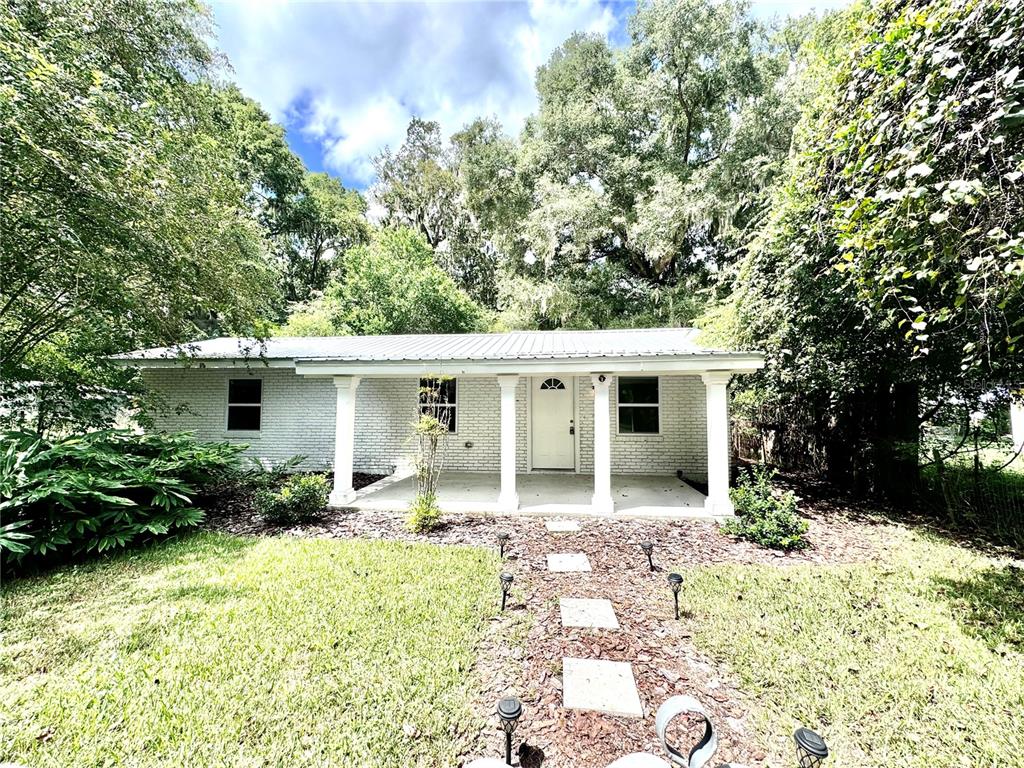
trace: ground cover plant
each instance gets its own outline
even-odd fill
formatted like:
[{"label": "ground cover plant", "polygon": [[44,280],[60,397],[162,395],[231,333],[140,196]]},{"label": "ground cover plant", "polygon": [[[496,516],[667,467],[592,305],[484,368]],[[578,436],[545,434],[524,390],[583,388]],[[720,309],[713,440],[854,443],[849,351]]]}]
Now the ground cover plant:
[{"label": "ground cover plant", "polygon": [[205,515],[196,502],[204,487],[221,481],[237,468],[241,445],[199,443],[187,434],[137,434],[124,430],[103,430],[49,440],[28,432],[10,432],[2,434],[4,448],[0,456],[0,515],[5,523],[0,533],[0,549],[6,566],[23,565],[49,558],[104,551],[161,535],[178,528],[198,525]]},{"label": "ground cover plant", "polygon": [[254,504],[259,515],[268,522],[276,524],[288,524],[310,520],[326,508],[330,491],[330,483],[324,475],[316,474],[295,474],[284,480],[278,488],[261,489],[253,497]]},{"label": "ground cover plant", "polygon": [[833,753],[828,764],[841,767],[961,765],[1022,765],[1024,750],[1024,577],[1020,569],[948,542],[916,534],[905,534],[884,563],[846,565],[802,565],[787,567],[720,565],[688,570],[681,601],[695,645],[736,672],[741,686],[757,700],[757,727],[780,759],[790,759],[788,736],[799,723],[823,732]]},{"label": "ground cover plant", "polygon": [[487,550],[385,542],[244,538],[205,532],[143,551],[134,551],[5,585],[0,672],[0,755],[29,765],[85,767],[107,765],[212,767],[306,765],[436,766],[454,763],[466,731],[477,724],[468,708],[475,650],[484,617],[494,609],[492,583],[496,581],[497,558]]},{"label": "ground cover plant", "polygon": [[760,466],[741,470],[736,486],[730,490],[730,498],[735,508],[736,517],[722,525],[725,532],[770,548],[785,550],[802,549],[809,545],[804,535],[808,529],[808,524],[797,514],[797,498],[791,491],[777,491],[772,484],[773,473],[768,467]]}]

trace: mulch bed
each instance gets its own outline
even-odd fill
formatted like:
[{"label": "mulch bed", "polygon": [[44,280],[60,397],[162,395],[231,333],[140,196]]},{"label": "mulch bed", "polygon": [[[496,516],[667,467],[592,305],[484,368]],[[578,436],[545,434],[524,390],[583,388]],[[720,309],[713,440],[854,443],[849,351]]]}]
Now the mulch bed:
[{"label": "mulch bed", "polygon": [[[580,533],[556,534],[546,532],[542,518],[446,515],[443,527],[425,536],[407,532],[401,513],[340,511],[295,529],[273,529],[247,515],[212,518],[209,526],[241,534],[287,533],[291,535],[336,538],[390,539],[452,545],[495,547],[498,531],[512,535],[504,569],[515,575],[512,603],[506,613],[498,615],[499,585],[494,584],[495,616],[488,626],[477,667],[482,689],[473,706],[487,725],[465,758],[503,755],[503,737],[497,727],[494,708],[500,696],[512,694],[522,699],[525,711],[515,742],[527,741],[532,752],[524,756],[523,766],[531,768],[543,752],[543,765],[552,768],[598,768],[629,752],[646,751],[665,757],[655,740],[654,715],[658,705],[677,692],[693,695],[707,707],[719,731],[719,748],[713,763],[729,761],[755,766],[764,765],[765,753],[749,722],[750,703],[731,678],[693,647],[684,622],[674,622],[665,569],[651,573],[638,544],[646,539],[655,543],[655,564],[685,567],[726,563],[789,565],[803,563],[835,564],[873,560],[883,556],[886,545],[882,522],[817,499],[808,499],[801,507],[809,519],[811,548],[799,553],[780,554],[724,535],[712,521],[663,521],[582,519]],[[640,720],[562,709],[561,661],[565,656],[631,662],[646,714]],[[606,598],[613,602],[620,630],[561,628],[558,597]],[[586,552],[594,571],[582,574],[549,573],[545,555],[556,552]],[[527,628],[524,644],[509,640]],[[695,743],[700,734],[686,733],[686,745]]]},{"label": "mulch bed", "polygon": [[[714,523],[702,521],[658,522],[584,520],[580,533],[549,534],[541,521],[517,519],[511,527],[513,538],[505,569],[514,574],[519,599],[491,627],[479,667],[484,683],[477,711],[494,724],[493,708],[500,696],[518,695],[526,708],[519,736],[544,753],[544,766],[574,768],[602,766],[629,752],[648,751],[665,757],[656,741],[653,718],[658,705],[674,694],[691,694],[704,704],[719,730],[719,748],[713,764],[725,761],[762,766],[766,757],[748,722],[749,704],[734,682],[692,646],[685,622],[673,621],[671,596],[662,566],[692,566],[722,563],[756,563],[785,566],[790,564],[855,562],[879,558],[885,543],[862,524],[842,519],[831,521],[812,518],[810,536],[815,546],[801,553],[779,554],[722,535]],[[641,720],[561,709],[561,661],[565,656],[631,662],[645,712]],[[561,628],[558,597],[606,598],[613,602],[620,630]],[[586,553],[594,571],[581,574],[549,573],[546,568],[547,553],[577,551]],[[533,621],[521,654],[505,640],[528,612]],[[476,754],[499,755],[503,738],[496,728],[483,732]],[[638,544],[646,539],[655,542],[656,572],[651,573]],[[681,737],[687,751],[701,735],[694,730]]]}]

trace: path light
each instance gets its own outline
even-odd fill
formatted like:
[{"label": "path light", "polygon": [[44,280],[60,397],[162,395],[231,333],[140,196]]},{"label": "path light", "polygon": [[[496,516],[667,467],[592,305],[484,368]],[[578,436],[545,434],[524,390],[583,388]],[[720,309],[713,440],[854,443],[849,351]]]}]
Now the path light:
[{"label": "path light", "polygon": [[506,572],[500,574],[501,589],[502,593],[501,607],[501,611],[504,612],[506,605],[506,600],[511,588],[513,581],[513,575]]},{"label": "path light", "polygon": [[517,698],[511,697],[499,700],[497,707],[497,713],[500,719],[502,729],[505,734],[505,760],[507,765],[512,765],[511,752],[512,736],[517,727],[518,722],[522,714],[522,706],[520,702]]},{"label": "path light", "polygon": [[510,533],[509,535],[507,532],[497,533],[497,540],[499,548],[499,556],[503,558],[505,553],[505,550],[510,538]]},{"label": "path light", "polygon": [[821,736],[810,729],[801,727],[794,732],[794,740],[797,746],[798,764],[800,768],[816,768],[822,764],[829,753],[827,746]]},{"label": "path light", "polygon": [[654,546],[653,542],[648,541],[640,542],[640,548],[647,557],[649,564],[649,568],[652,573],[655,569],[653,561],[653,554]]},{"label": "path light", "polygon": [[668,582],[673,593],[675,612],[675,619],[679,620],[679,611],[678,596],[682,585],[683,579],[681,574],[673,572],[668,575]]}]

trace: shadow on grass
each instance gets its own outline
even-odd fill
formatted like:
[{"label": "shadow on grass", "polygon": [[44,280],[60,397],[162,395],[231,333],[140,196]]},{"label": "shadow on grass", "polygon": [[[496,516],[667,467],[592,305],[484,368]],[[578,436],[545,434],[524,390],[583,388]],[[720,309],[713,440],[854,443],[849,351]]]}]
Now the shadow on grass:
[{"label": "shadow on grass", "polygon": [[1008,646],[1017,652],[1024,651],[1024,569],[1009,564],[1002,567],[992,567],[979,571],[967,579],[934,578],[938,594],[948,601],[955,616],[967,634],[983,641],[993,650]]},{"label": "shadow on grass", "polygon": [[[219,534],[195,528],[180,533],[100,554],[92,552],[82,553],[71,557],[55,558],[32,564],[22,569],[4,574],[3,591],[29,589],[52,585],[54,577],[59,574],[61,581],[71,574],[78,578],[88,578],[94,574],[103,574],[105,578],[115,579],[127,565],[131,565],[129,575],[133,579],[179,561],[205,556],[237,559],[243,557],[248,549],[255,544],[255,540]],[[80,599],[86,599],[89,594],[81,594]]]},{"label": "shadow on grass", "polygon": [[1017,475],[1009,480],[1010,486],[1019,492],[1019,497],[1007,492],[1004,497],[1020,507],[1016,514],[1020,522],[1012,522],[1013,515],[959,515],[955,517],[936,511],[935,500],[920,492],[913,493],[910,504],[897,505],[880,498],[857,497],[817,477],[779,472],[777,482],[780,486],[797,494],[800,499],[800,514],[826,522],[830,519],[840,519],[871,525],[895,523],[946,539],[984,555],[1017,557],[1024,553],[1024,475]]}]

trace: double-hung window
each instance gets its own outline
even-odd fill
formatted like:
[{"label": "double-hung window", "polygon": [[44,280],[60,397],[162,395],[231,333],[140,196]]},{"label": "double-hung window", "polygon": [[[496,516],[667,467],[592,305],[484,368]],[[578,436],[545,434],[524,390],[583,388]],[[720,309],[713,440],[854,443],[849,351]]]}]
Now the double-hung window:
[{"label": "double-hung window", "polygon": [[659,377],[618,377],[618,430],[620,434],[658,434],[660,430],[659,395]]},{"label": "double-hung window", "polygon": [[262,402],[262,379],[256,378],[242,378],[228,380],[227,431],[236,431],[255,432],[261,430]]},{"label": "double-hung window", "polygon": [[449,432],[457,432],[457,383],[455,378],[438,379],[434,378],[422,378],[420,382],[419,407],[420,413],[432,415],[442,423],[446,424]]}]

